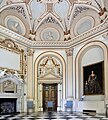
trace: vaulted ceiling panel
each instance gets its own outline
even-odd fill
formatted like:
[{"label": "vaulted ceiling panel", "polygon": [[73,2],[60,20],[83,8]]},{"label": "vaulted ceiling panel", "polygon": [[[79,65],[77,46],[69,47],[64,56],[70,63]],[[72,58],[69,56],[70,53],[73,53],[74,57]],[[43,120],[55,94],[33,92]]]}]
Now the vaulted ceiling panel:
[{"label": "vaulted ceiling panel", "polygon": [[[69,45],[69,42],[74,41],[75,37],[76,37],[94,28],[103,23],[106,19],[108,15],[107,9],[108,10],[107,0],[57,0],[0,0],[0,25],[1,25],[10,30],[14,32],[11,33],[17,36],[16,33],[22,37],[20,41],[25,39],[28,44],[32,45],[39,43],[40,46],[43,41],[44,45],[48,43],[53,45],[59,41],[60,42],[61,42],[59,46],[61,46],[66,43]],[[20,38],[19,36],[18,39]]]}]

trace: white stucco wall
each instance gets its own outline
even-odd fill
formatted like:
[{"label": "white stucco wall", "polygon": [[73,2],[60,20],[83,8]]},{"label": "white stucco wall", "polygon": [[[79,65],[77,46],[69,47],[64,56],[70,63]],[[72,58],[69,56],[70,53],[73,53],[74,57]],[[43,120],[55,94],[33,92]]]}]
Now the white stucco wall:
[{"label": "white stucco wall", "polygon": [[20,70],[20,54],[17,54],[13,52],[0,48],[0,67],[6,67],[7,68],[16,70]]}]

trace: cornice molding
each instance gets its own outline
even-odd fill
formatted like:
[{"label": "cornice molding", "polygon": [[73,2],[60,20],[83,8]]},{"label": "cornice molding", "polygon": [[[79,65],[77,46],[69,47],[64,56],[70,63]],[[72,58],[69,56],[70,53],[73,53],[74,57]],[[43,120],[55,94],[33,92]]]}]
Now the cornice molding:
[{"label": "cornice molding", "polygon": [[10,30],[9,30],[6,28],[0,25],[0,34],[7,37],[7,38],[11,38],[14,41],[18,43],[27,47],[34,48],[67,48],[72,47],[83,42],[89,40],[87,39],[91,39],[99,35],[107,32],[108,30],[108,17],[104,22],[88,31],[70,40],[66,41],[32,41]]}]

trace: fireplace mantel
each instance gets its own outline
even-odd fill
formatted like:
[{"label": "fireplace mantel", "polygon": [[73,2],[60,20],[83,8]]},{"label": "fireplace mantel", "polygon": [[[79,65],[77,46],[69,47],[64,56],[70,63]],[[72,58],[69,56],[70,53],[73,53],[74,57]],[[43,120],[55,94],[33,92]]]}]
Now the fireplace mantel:
[{"label": "fireplace mantel", "polygon": [[16,93],[0,93],[0,98],[18,98],[22,96]]},{"label": "fireplace mantel", "polygon": [[[0,88],[1,86],[0,95],[0,100],[2,101],[1,105],[2,103],[2,106],[6,108],[5,106],[7,105],[11,105],[10,106],[14,104],[15,109],[17,109],[14,111],[19,112],[23,112],[24,110],[24,105],[23,107],[24,103],[24,81],[19,77],[12,73],[6,73],[6,76],[2,76],[0,79],[0,85],[1,83]],[[15,84],[16,86],[15,88],[13,87],[15,90],[13,90],[13,93],[7,90],[8,91],[4,92],[4,87],[7,87],[8,85],[8,82],[6,81],[9,81],[9,83],[11,82]],[[7,82],[7,84],[6,84],[7,86],[3,86],[4,84],[2,83]],[[16,100],[15,101],[15,102],[12,101]]]},{"label": "fireplace mantel", "polygon": [[7,99],[16,99],[16,112],[22,112],[22,106],[23,96],[22,96],[17,93],[0,93],[0,99],[4,99],[2,98]]}]

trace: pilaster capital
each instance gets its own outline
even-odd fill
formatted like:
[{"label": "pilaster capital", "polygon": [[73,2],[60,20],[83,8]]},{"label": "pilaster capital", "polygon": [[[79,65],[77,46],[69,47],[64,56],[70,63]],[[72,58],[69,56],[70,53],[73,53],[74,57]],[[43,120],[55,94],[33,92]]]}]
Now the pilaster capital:
[{"label": "pilaster capital", "polygon": [[75,49],[71,48],[67,48],[69,49],[66,49],[66,52],[67,56],[73,56],[73,50]]},{"label": "pilaster capital", "polygon": [[33,56],[34,52],[34,50],[32,49],[28,49],[27,52],[27,56]]}]

